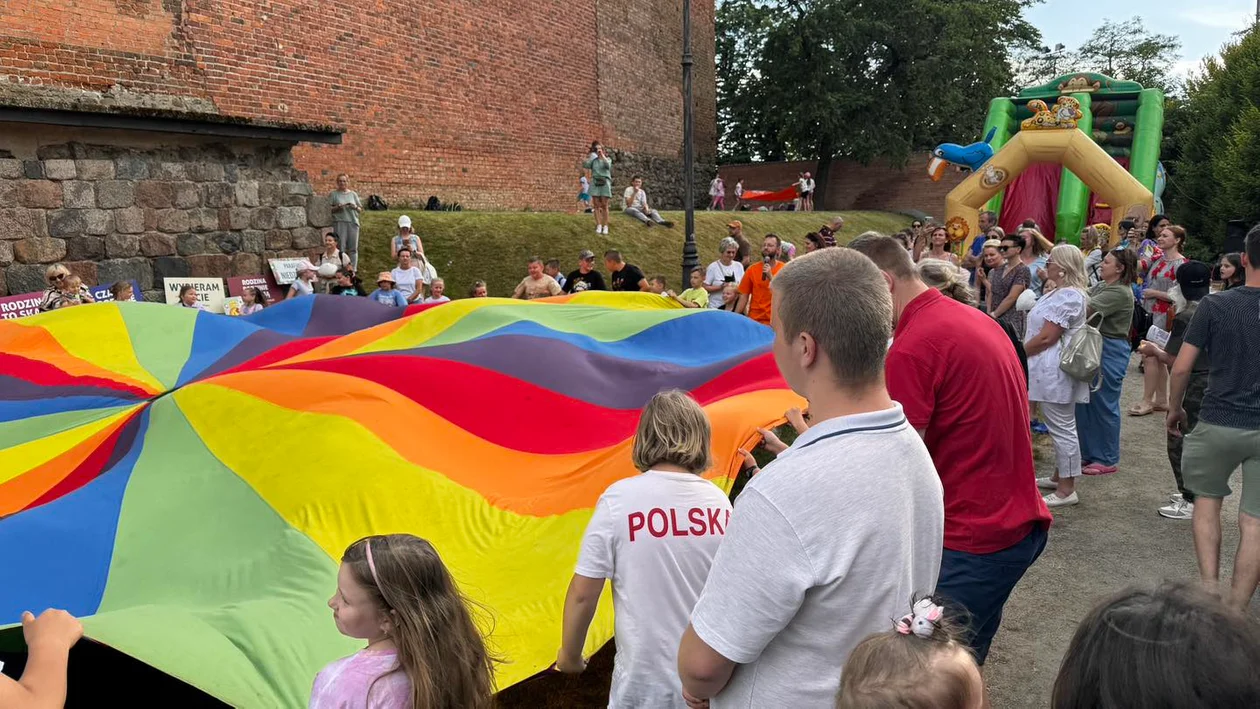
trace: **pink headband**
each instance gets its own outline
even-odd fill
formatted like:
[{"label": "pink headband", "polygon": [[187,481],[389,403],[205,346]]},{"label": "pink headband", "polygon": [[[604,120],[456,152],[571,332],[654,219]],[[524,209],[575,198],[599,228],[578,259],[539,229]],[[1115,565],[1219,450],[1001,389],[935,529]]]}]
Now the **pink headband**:
[{"label": "pink headband", "polygon": [[365,541],[366,557],[370,572],[374,582],[379,589],[381,586],[374,563],[370,538]]}]

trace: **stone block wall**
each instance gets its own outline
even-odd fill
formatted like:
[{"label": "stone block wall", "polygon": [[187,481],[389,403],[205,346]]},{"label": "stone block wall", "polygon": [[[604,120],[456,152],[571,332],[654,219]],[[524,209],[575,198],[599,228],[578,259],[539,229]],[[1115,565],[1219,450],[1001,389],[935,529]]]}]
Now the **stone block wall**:
[{"label": "stone block wall", "polygon": [[43,290],[47,265],[60,261],[91,285],[133,279],[139,282],[147,300],[162,300],[163,277],[221,277],[262,274],[268,258],[306,254],[320,246],[323,232],[333,221],[325,198],[315,197],[305,175],[294,167],[290,146],[247,142],[170,145],[125,145],[74,141],[46,143],[27,151],[0,141],[0,295]]}]

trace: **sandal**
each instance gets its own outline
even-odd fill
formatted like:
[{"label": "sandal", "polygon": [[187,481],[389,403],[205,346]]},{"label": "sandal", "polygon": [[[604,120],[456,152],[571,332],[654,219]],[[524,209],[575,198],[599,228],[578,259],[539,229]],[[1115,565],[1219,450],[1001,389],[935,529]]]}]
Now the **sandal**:
[{"label": "sandal", "polygon": [[1156,412],[1162,412],[1166,413],[1168,411],[1168,407],[1165,405],[1153,405],[1152,410]]},{"label": "sandal", "polygon": [[1134,417],[1141,417],[1149,415],[1153,413],[1155,409],[1151,404],[1143,402],[1145,403],[1135,405],[1129,408],[1128,415]]}]

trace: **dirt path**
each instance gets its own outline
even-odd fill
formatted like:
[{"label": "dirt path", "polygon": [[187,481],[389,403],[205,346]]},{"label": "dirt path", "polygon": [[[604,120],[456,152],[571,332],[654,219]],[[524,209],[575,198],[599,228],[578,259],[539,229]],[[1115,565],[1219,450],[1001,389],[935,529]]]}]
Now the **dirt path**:
[{"label": "dirt path", "polygon": [[[1018,586],[1006,608],[1005,619],[988,658],[986,676],[994,709],[1041,708],[1049,706],[1052,686],[1062,658],[1080,620],[1095,602],[1129,585],[1171,579],[1197,579],[1190,522],[1164,519],[1156,511],[1176,489],[1167,458],[1162,416],[1154,415],[1142,418],[1123,417],[1122,458],[1116,475],[1084,478],[1078,488],[1082,504],[1057,511],[1046,552]],[[508,709],[535,707],[605,707],[611,662],[610,648],[605,648],[582,677],[547,677],[501,693],[499,705]],[[1237,496],[1225,501],[1222,572],[1228,579],[1237,542]],[[1122,393],[1122,410],[1141,396],[1142,381],[1133,364]],[[1047,475],[1053,468],[1047,437],[1040,437],[1038,475]],[[1252,612],[1260,618],[1260,601],[1255,601]],[[1231,485],[1238,490],[1237,477]]]},{"label": "dirt path", "polygon": [[[1164,519],[1156,511],[1176,489],[1166,455],[1162,416],[1156,415],[1141,418],[1123,417],[1120,470],[1112,476],[1084,478],[1078,486],[1082,504],[1057,510],[1046,552],[1019,585],[1007,605],[1004,621],[988,658],[986,676],[994,708],[1047,707],[1060,661],[1080,620],[1095,602],[1129,585],[1165,579],[1197,579],[1190,522]],[[1222,547],[1223,574],[1230,574],[1237,541],[1237,494],[1225,502]],[[1122,391],[1122,410],[1141,397],[1142,381],[1133,364]],[[1045,455],[1038,462],[1039,476],[1048,474],[1053,465]],[[1253,614],[1260,613],[1259,604],[1253,603]],[[1237,493],[1238,478],[1231,483]]]}]

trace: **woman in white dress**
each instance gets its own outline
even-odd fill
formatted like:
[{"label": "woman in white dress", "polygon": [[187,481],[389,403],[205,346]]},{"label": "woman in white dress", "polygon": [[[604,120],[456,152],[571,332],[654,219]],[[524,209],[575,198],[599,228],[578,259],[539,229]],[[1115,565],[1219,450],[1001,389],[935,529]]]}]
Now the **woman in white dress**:
[{"label": "woman in white dress", "polygon": [[1028,359],[1030,401],[1039,402],[1044,420],[1054,443],[1057,470],[1052,476],[1038,479],[1038,486],[1051,492],[1044,497],[1048,507],[1076,505],[1080,501],[1074,485],[1081,474],[1081,456],[1076,425],[1076,404],[1089,402],[1089,384],[1073,378],[1059,368],[1061,349],[1085,323],[1087,310],[1086,277],[1082,252],[1073,245],[1063,244],[1053,248],[1045,267],[1048,278],[1059,286],[1038,300],[1027,316],[1025,347]]}]

